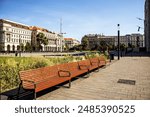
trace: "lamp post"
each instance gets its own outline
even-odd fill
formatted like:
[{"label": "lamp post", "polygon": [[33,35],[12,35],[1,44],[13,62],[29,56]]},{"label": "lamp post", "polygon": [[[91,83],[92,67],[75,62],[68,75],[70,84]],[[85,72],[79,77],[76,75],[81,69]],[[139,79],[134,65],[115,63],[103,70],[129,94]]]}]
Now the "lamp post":
[{"label": "lamp post", "polygon": [[117,24],[118,30],[118,61],[120,58],[120,24]]}]

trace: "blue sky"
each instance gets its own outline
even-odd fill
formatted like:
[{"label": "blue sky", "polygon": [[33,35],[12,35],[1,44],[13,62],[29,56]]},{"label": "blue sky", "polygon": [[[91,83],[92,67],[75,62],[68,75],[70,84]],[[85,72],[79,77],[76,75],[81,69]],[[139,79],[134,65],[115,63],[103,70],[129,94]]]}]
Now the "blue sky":
[{"label": "blue sky", "polygon": [[[133,33],[138,33],[137,29],[138,29],[137,25],[144,27],[144,22],[139,20],[135,17],[139,17],[144,19],[144,4],[145,0],[0,0],[0,19],[7,19],[25,24],[30,25],[34,25],[42,27],[47,29],[51,31],[58,32],[59,34],[60,28],[60,18],[62,18],[63,26],[62,31],[66,33],[63,37],[68,37],[77,38],[79,41],[86,34],[96,34],[113,35],[117,35],[117,26],[118,22],[120,24],[120,28],[121,34],[122,35]],[[144,30],[142,28],[139,32],[143,34]]]}]

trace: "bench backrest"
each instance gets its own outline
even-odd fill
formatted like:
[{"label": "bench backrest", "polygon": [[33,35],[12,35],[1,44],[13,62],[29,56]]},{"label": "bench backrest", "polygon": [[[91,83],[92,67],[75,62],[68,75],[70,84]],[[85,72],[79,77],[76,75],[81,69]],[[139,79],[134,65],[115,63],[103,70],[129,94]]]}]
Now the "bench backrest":
[{"label": "bench backrest", "polygon": [[94,64],[98,63],[97,64],[99,63],[99,58],[97,57],[93,58],[91,58],[89,59],[92,65],[93,64],[96,63]]},{"label": "bench backrest", "polygon": [[81,65],[85,65],[90,66],[91,64],[90,60],[88,59],[84,60],[78,62],[80,66]]},{"label": "bench backrest", "polygon": [[23,80],[22,84],[24,88],[29,89],[33,89],[34,85],[33,87],[33,83],[27,82],[24,80],[29,80],[34,82],[38,82],[45,79],[50,76],[52,77],[58,75],[58,71],[57,66],[47,66],[49,67],[45,67],[34,69],[22,71],[19,72],[20,78],[22,82]]},{"label": "bench backrest", "polygon": [[106,59],[102,56],[100,56],[99,59],[101,65],[106,65]]}]

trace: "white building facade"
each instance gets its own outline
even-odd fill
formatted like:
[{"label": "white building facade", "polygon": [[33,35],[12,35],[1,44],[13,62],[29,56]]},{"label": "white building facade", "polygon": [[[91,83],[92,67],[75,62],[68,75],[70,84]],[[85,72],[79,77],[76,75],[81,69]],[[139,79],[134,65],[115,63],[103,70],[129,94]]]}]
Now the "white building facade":
[{"label": "white building facade", "polygon": [[79,45],[80,43],[77,39],[71,38],[64,38],[65,43],[65,47],[67,44],[68,48],[71,48],[75,46],[75,45]]},{"label": "white building facade", "polygon": [[61,51],[61,49],[64,50],[60,47],[62,47],[64,42],[62,41],[64,40],[62,35],[49,31],[46,29],[40,27],[32,26],[34,27],[29,27],[31,28],[33,32],[32,33],[32,43],[33,47],[35,45],[37,45],[37,37],[36,37],[39,33],[43,33],[48,40],[48,45],[42,45],[42,50],[40,51],[45,51],[54,52]]},{"label": "white building facade", "polygon": [[0,19],[0,51],[3,52],[12,52],[21,51],[25,51],[25,47],[28,42],[32,47],[32,50],[35,51],[36,51],[36,47],[35,47],[37,44],[37,37],[36,37],[38,33],[43,33],[48,40],[48,45],[41,45],[42,47],[43,48],[39,51],[45,51],[54,52],[61,51],[65,50],[63,48],[65,42],[64,41],[63,35],[53,32],[49,31],[46,29],[35,26],[28,26],[24,24],[19,23],[8,20]]},{"label": "white building facade", "polygon": [[27,42],[30,43],[31,43],[31,38],[32,30],[30,30],[29,26],[22,24],[7,20],[0,19],[0,51],[6,51],[8,52],[13,51],[11,52],[19,51],[22,44],[22,46],[25,46]]}]

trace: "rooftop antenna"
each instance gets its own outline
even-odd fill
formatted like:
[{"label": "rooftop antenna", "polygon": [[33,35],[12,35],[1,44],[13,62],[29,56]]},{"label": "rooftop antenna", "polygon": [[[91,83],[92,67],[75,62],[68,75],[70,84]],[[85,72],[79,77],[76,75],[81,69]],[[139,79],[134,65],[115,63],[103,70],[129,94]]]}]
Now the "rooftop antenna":
[{"label": "rooftop antenna", "polygon": [[60,18],[60,34],[62,34],[62,18]]}]

